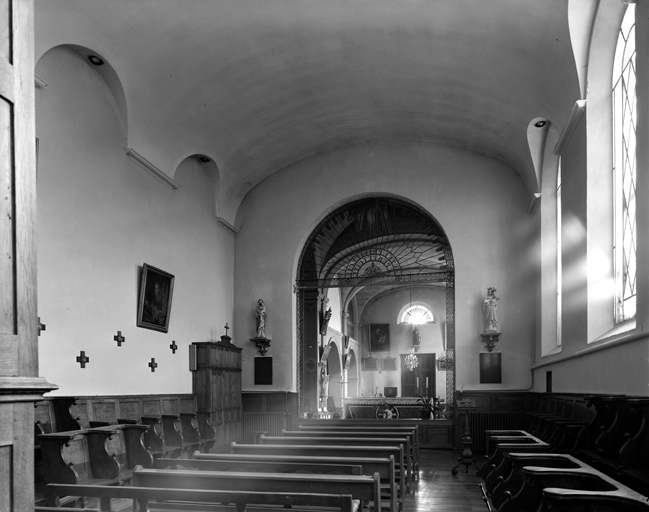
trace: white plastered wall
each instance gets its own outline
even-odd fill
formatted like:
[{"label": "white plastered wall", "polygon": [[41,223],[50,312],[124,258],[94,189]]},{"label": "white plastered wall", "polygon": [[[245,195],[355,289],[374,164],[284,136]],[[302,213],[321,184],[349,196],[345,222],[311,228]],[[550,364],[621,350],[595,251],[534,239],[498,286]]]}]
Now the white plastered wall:
[{"label": "white plastered wall", "polygon": [[[538,256],[533,253],[534,221],[527,213],[529,197],[518,175],[502,162],[458,148],[433,144],[413,142],[378,146],[367,144],[333,151],[304,160],[278,172],[255,187],[246,197],[239,211],[236,224],[239,230],[235,243],[235,329],[253,335],[252,311],[258,297],[264,298],[268,309],[267,334],[273,341],[268,355],[274,358],[274,390],[295,390],[295,296],[292,292],[299,255],[310,232],[328,212],[350,200],[368,194],[385,194],[408,199],[430,212],[444,228],[452,245],[456,271],[457,388],[519,388],[528,386],[534,339],[534,266]],[[482,326],[482,299],[488,286],[495,286],[501,299],[499,308],[503,335],[497,349],[503,351],[503,384],[479,385],[479,353],[484,349],[480,337]],[[256,348],[251,344],[243,349],[243,390],[255,390],[251,370]]]},{"label": "white plastered wall", "polygon": [[[173,191],[127,158],[124,151],[125,137],[109,92],[94,71],[73,52],[60,48],[49,53],[38,63],[36,73],[50,85],[37,92],[36,127],[39,139],[38,202],[38,314],[47,326],[39,339],[40,374],[59,386],[58,395],[192,393],[187,346],[194,341],[218,341],[226,322],[232,323],[234,235],[217,224],[211,183],[206,172],[193,157],[181,163],[174,178],[181,187]],[[168,334],[136,327],[140,267],[144,262],[176,275]],[[84,370],[75,360],[82,350],[91,359]],[[126,340],[119,348],[113,338],[119,330]],[[153,357],[158,365],[154,373],[147,365]],[[175,355],[169,347],[174,340],[178,348]]]}]

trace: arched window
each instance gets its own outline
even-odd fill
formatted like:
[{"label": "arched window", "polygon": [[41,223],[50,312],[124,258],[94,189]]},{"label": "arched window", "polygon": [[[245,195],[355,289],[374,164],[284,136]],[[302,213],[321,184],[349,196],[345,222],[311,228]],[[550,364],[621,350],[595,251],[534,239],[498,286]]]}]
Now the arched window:
[{"label": "arched window", "polygon": [[424,306],[420,305],[413,305],[405,310],[402,315],[400,323],[404,323],[414,325],[419,325],[434,322],[433,314],[429,309]]},{"label": "arched window", "polygon": [[635,29],[635,5],[630,4],[623,19],[619,32],[613,71],[612,101],[613,105],[613,144],[614,152],[613,167],[615,222],[615,242],[614,251],[615,273],[615,324],[635,318],[636,314],[636,121],[637,117],[636,108]]}]

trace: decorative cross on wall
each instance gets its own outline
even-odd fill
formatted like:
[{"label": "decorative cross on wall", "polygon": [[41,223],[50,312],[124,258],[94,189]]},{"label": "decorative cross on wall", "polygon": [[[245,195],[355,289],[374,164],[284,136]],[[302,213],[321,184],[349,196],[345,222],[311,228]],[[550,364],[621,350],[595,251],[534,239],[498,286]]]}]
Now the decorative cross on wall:
[{"label": "decorative cross on wall", "polygon": [[80,355],[76,357],[76,361],[80,364],[81,368],[85,368],[85,364],[89,363],[89,359],[90,358],[85,355],[85,351],[80,351]]},{"label": "decorative cross on wall", "polygon": [[152,358],[150,363],[147,365],[151,368],[151,372],[155,372],[155,368],[156,369],[158,365],[155,361],[155,358]]},{"label": "decorative cross on wall", "polygon": [[114,336],[114,339],[117,343],[120,348],[123,342],[125,342],[125,337],[122,336],[121,331],[117,331],[117,335]]},{"label": "decorative cross on wall", "polygon": [[173,354],[175,354],[177,349],[178,349],[178,346],[177,346],[175,341],[172,341],[172,345],[171,343],[170,348],[171,349]]},{"label": "decorative cross on wall", "polygon": [[38,319],[38,336],[40,336],[41,332],[46,330],[46,324],[41,323],[40,318],[39,316]]},{"label": "decorative cross on wall", "polygon": [[224,327],[226,331],[226,337],[228,334],[229,326],[227,322],[226,325]]}]

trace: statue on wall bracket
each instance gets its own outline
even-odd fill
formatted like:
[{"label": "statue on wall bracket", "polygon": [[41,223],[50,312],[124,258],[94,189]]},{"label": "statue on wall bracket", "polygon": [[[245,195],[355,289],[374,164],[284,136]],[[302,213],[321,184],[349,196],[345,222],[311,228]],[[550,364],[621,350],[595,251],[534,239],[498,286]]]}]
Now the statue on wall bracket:
[{"label": "statue on wall bracket", "polygon": [[500,332],[498,331],[497,302],[500,298],[496,294],[496,287],[488,287],[486,296],[484,297],[482,306],[483,310],[483,331],[481,334],[482,341],[486,344],[486,348],[491,352],[499,340]]},{"label": "statue on wall bracket", "polygon": [[266,317],[267,313],[265,304],[262,299],[258,299],[255,314],[256,322],[255,326],[256,336],[249,341],[255,343],[261,355],[265,355],[272,341],[266,337]]}]

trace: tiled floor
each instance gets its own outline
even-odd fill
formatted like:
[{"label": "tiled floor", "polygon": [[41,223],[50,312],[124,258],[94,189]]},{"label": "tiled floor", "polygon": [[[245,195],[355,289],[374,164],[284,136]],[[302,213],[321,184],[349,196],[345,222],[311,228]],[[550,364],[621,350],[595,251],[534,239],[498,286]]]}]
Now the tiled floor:
[{"label": "tiled floor", "polygon": [[[481,480],[476,474],[475,466],[470,466],[467,474],[464,464],[457,468],[458,473],[454,476],[451,471],[458,463],[459,454],[449,451],[421,450],[420,455],[420,463],[419,482],[413,486],[413,492],[406,497],[405,512],[474,512],[487,512],[487,507],[482,498],[482,493],[479,487]],[[482,462],[480,458],[478,465]]]}]

